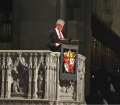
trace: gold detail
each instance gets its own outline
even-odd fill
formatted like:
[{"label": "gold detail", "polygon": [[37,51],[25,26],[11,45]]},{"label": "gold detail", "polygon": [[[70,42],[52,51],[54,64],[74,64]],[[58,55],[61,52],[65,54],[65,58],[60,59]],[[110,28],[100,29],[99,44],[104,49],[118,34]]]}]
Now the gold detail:
[{"label": "gold detail", "polygon": [[76,54],[75,52],[71,52],[71,50],[70,50],[67,52],[68,51],[64,52],[64,57],[68,57],[75,58]]},{"label": "gold detail", "polygon": [[71,73],[74,73],[74,70],[72,70]]}]

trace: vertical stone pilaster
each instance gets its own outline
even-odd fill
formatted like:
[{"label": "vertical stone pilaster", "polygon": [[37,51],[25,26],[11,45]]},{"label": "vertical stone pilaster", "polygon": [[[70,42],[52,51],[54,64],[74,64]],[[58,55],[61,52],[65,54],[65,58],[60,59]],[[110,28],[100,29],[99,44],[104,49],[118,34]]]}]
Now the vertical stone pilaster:
[{"label": "vertical stone pilaster", "polygon": [[7,57],[6,70],[6,91],[5,98],[10,98],[11,96],[11,72],[12,68],[11,70],[12,60],[10,56],[10,53],[7,53]]},{"label": "vertical stone pilaster", "polygon": [[50,76],[49,81],[49,85],[50,89],[49,94],[49,99],[52,99],[52,84],[53,86],[52,81],[52,57],[50,53],[50,60],[49,64],[50,62],[50,67],[49,71],[50,75],[49,78]]},{"label": "vertical stone pilaster", "polygon": [[56,100],[56,68],[54,71],[54,100]]},{"label": "vertical stone pilaster", "polygon": [[9,69],[7,69],[6,72],[6,82],[5,80],[6,86],[6,91],[5,98],[10,98],[8,95],[8,87],[9,89],[8,85],[9,87],[8,83],[11,81],[8,81],[8,73]]},{"label": "vertical stone pilaster", "polygon": [[32,77],[32,70],[33,69],[29,68],[29,81],[28,86],[29,84],[28,89],[28,99],[31,99],[31,91],[32,93],[31,88],[32,81],[31,83]]},{"label": "vertical stone pilaster", "polygon": [[53,76],[54,66],[52,66],[52,70],[51,79],[51,90],[52,94],[51,95],[51,99],[53,100],[54,89],[53,91],[54,87],[54,83]]},{"label": "vertical stone pilaster", "polygon": [[54,96],[55,101],[56,99],[56,89],[57,91],[56,87],[57,83],[56,82],[57,78],[56,80],[57,76],[56,77],[57,72],[57,66],[55,70],[54,73],[55,71],[54,77],[55,75],[55,81],[54,79],[55,83]]},{"label": "vertical stone pilaster", "polygon": [[59,76],[60,64],[60,60],[59,62],[60,58],[60,54],[57,54],[57,63],[56,61],[57,65],[56,78],[56,100],[59,100]]},{"label": "vertical stone pilaster", "polygon": [[78,55],[78,62],[77,75],[77,82],[76,86],[77,84],[76,88],[77,86],[76,97],[76,101],[79,101],[80,98],[78,97],[80,97],[79,94],[81,90],[80,85],[81,87],[80,80],[80,69],[81,71],[80,66],[80,61],[81,63],[79,53]]},{"label": "vertical stone pilaster", "polygon": [[4,97],[5,92],[4,94],[5,83],[4,85],[5,81],[4,82],[5,78],[5,70],[6,69],[2,68],[2,77],[1,90],[1,98],[5,98]]},{"label": "vertical stone pilaster", "polygon": [[83,61],[82,76],[81,79],[82,77],[82,93],[81,91],[82,96],[81,101],[84,102],[85,102],[85,61]]},{"label": "vertical stone pilaster", "polygon": [[49,99],[49,90],[50,92],[49,87],[49,80],[50,82],[49,78],[50,74],[49,70],[50,68],[49,62],[50,58],[49,60],[49,54],[47,52],[46,57],[45,61],[46,63],[45,69],[46,67],[45,74],[46,74],[45,79],[45,92],[44,99]]},{"label": "vertical stone pilaster", "polygon": [[3,53],[2,52],[3,57],[2,58],[2,68],[1,66],[2,70],[2,85],[1,89],[2,87],[1,92],[1,98],[4,98],[5,92],[4,88],[5,90],[5,55],[7,54]]},{"label": "vertical stone pilaster", "polygon": [[77,69],[77,80],[76,89],[76,93],[75,91],[76,95],[76,101],[79,101],[79,90],[80,92],[79,87],[79,73]]},{"label": "vertical stone pilaster", "polygon": [[67,10],[66,12],[67,7],[66,9],[67,1],[65,0],[60,0],[60,18],[64,20],[68,19],[66,18],[67,16],[66,17],[67,12],[66,14]]},{"label": "vertical stone pilaster", "polygon": [[55,77],[56,72],[55,74],[56,70],[55,72],[56,69],[54,67],[54,91],[53,89],[54,93],[53,96],[53,100],[55,100],[56,92],[55,93],[56,89],[55,86],[56,88],[56,81],[55,83],[56,77],[55,79],[56,75]]},{"label": "vertical stone pilaster", "polygon": [[29,67],[28,65],[29,71],[29,81],[28,86],[29,84],[28,93],[28,99],[31,99],[31,92],[32,92],[31,88],[32,84],[31,86],[32,82],[31,83],[32,78],[32,56],[33,54],[31,52],[29,59]]},{"label": "vertical stone pilaster", "polygon": [[37,93],[37,89],[38,91],[37,86],[37,79],[38,75],[37,77],[38,70],[37,63],[38,58],[37,57],[37,53],[35,53],[34,61],[33,74],[34,72],[33,85],[33,99],[34,99],[38,98]]},{"label": "vertical stone pilaster", "polygon": [[45,90],[44,99],[48,99],[47,93],[48,91],[47,92],[48,89],[47,82],[47,78],[48,74],[47,76],[48,72],[48,69],[46,65],[45,66]]},{"label": "vertical stone pilaster", "polygon": [[85,57],[79,54],[78,55],[78,63],[77,76],[77,96],[76,100],[82,102],[86,103],[85,102],[84,95],[84,91],[85,85],[84,87],[85,81],[84,82],[85,77],[84,79],[85,75]]},{"label": "vertical stone pilaster", "polygon": [[91,50],[92,35],[91,32],[92,34],[91,29],[91,0],[84,0],[84,36],[83,51],[83,55],[87,58],[85,62],[86,73],[85,76],[85,85],[86,83],[85,88],[85,94],[86,96],[89,95],[90,89],[90,64]]},{"label": "vertical stone pilaster", "polygon": [[58,73],[59,67],[59,60],[58,62],[59,58],[59,55],[60,57],[59,53],[55,52],[52,52],[51,55],[52,59],[51,60],[52,64],[51,62],[52,67],[51,65],[52,69],[52,85],[51,83],[52,87],[52,93],[53,97],[52,95],[52,100],[57,100],[57,96],[58,92],[57,94],[57,90],[59,87],[59,85],[57,89],[57,87],[58,83],[57,85],[59,79],[58,75],[59,71]]},{"label": "vertical stone pilaster", "polygon": [[52,65],[53,63],[52,72],[52,100],[54,100],[54,68],[55,70],[54,65],[54,54],[52,57],[52,63],[53,61]]}]

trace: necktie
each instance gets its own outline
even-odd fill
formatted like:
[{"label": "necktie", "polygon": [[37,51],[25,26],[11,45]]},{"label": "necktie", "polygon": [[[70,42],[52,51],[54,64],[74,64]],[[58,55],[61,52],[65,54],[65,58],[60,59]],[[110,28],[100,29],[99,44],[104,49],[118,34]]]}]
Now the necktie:
[{"label": "necktie", "polygon": [[59,34],[60,40],[62,37],[62,36],[59,30]]}]

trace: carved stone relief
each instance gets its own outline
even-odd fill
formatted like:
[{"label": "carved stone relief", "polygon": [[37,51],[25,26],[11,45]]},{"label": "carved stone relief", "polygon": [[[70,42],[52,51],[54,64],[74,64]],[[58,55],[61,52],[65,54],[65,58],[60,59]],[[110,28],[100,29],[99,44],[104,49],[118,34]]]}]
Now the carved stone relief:
[{"label": "carved stone relief", "polygon": [[85,57],[79,54],[78,57],[78,68],[77,79],[78,77],[77,82],[77,89],[78,87],[77,92],[77,101],[84,101],[84,82],[85,68]]},{"label": "carved stone relief", "polygon": [[74,82],[73,81],[65,80],[60,80],[60,87],[59,92],[60,90],[59,95],[60,93],[60,99],[66,99],[73,100],[74,98]]},{"label": "carved stone relief", "polygon": [[[2,53],[1,60],[1,71],[6,71],[6,76],[4,77],[3,73],[2,76],[2,83],[5,84],[5,88],[3,84],[2,91],[0,92],[4,92],[5,90],[3,89],[6,89],[6,93],[5,98],[10,98],[15,99],[13,98],[18,98],[18,99],[22,97],[23,99],[21,102],[17,101],[12,101],[9,99],[5,102],[0,99],[1,103],[4,102],[4,104],[25,104],[42,104],[45,102],[34,100],[36,102],[30,102],[30,100],[26,101],[27,100],[23,101],[25,99],[24,98],[28,96],[29,99],[38,99],[36,98],[49,100],[46,102],[52,105],[53,104],[57,104],[57,103],[55,103],[59,100],[64,100],[64,102],[59,102],[58,101],[58,105],[61,104],[67,104],[65,105],[72,104],[79,104],[84,97],[84,76],[85,70],[84,65],[85,67],[84,60],[85,60],[81,54],[78,58],[78,70],[77,80],[79,84],[76,83],[76,81],[64,80],[60,80],[59,77],[59,69],[60,61],[59,63],[60,53],[53,52],[51,53],[44,53],[46,54],[40,53],[27,53],[29,54],[21,53]],[[78,95],[80,99],[78,100],[76,100],[76,96]],[[71,100],[71,103],[66,101],[67,100]],[[79,101],[79,103],[74,103],[75,101]],[[75,91],[78,87],[79,91]],[[57,100],[57,101],[53,101],[53,100]],[[82,91],[83,89],[83,93]]]},{"label": "carved stone relief", "polygon": [[45,74],[43,70],[44,69],[40,69],[38,72],[37,86],[38,90],[37,92],[38,96],[38,98],[43,99],[44,98],[44,94],[45,90],[44,92],[45,82]]},{"label": "carved stone relief", "polygon": [[29,74],[28,70],[30,70],[28,68],[24,66],[20,61],[17,66],[16,68],[15,66],[16,70],[14,72],[12,69],[11,74],[12,74],[11,77],[11,96],[14,97],[18,96],[19,97],[27,97],[28,92],[28,88]]},{"label": "carved stone relief", "polygon": [[[3,52],[2,64],[2,68],[5,68],[1,71],[5,72],[4,71],[6,72],[5,81],[6,84],[4,88],[6,88],[6,91],[5,98],[16,97],[18,97],[27,96],[28,90],[27,92],[28,88],[28,77],[29,79],[28,74],[29,73],[28,70],[27,63],[26,63],[24,58],[22,56],[21,58],[21,53],[19,53],[19,57],[16,57],[16,58],[14,61],[11,57],[10,53],[6,53],[6,57],[4,53]],[[4,75],[4,73],[2,76],[3,80],[4,78],[3,79]],[[3,85],[4,87],[4,82]],[[4,91],[3,89],[2,91]]]},{"label": "carved stone relief", "polygon": [[45,68],[45,63],[44,65],[45,61],[44,63],[45,58],[43,53],[40,53],[39,61],[39,65],[38,74],[37,84],[38,88],[37,86],[38,92],[37,91],[38,94],[38,98],[43,99],[44,99],[45,93],[45,71],[46,73]]}]

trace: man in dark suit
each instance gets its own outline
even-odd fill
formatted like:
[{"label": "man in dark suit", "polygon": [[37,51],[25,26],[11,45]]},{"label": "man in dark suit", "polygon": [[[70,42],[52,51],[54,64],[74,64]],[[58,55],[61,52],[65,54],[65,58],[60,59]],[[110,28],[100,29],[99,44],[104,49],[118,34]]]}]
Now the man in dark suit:
[{"label": "man in dark suit", "polygon": [[51,51],[55,51],[53,52],[57,51],[60,51],[60,46],[59,39],[65,38],[64,37],[62,32],[61,32],[64,26],[65,22],[61,19],[60,19],[58,20],[57,20],[56,24],[56,28],[54,30],[50,31],[49,36],[48,42],[47,43],[47,47],[49,47]]}]

